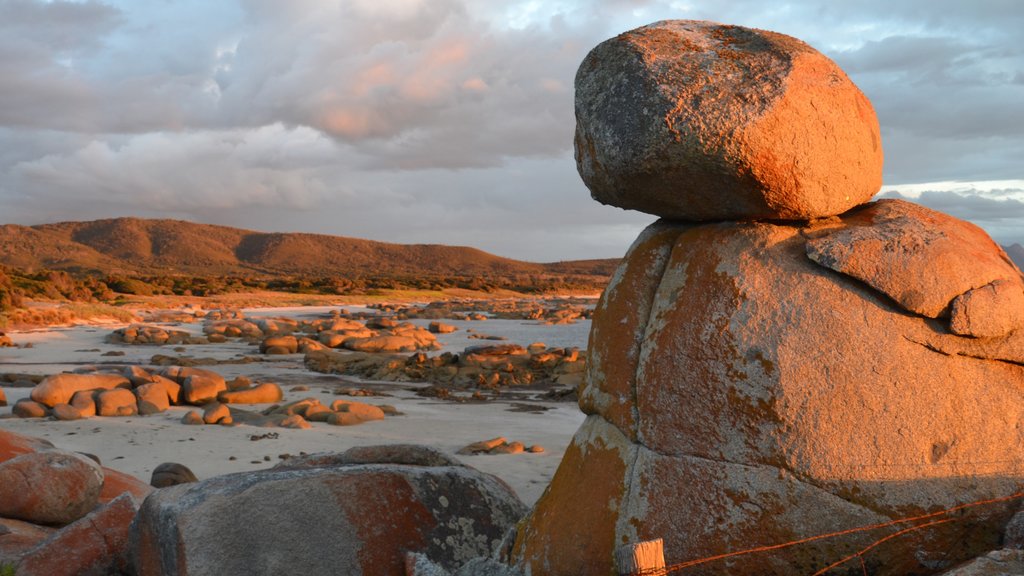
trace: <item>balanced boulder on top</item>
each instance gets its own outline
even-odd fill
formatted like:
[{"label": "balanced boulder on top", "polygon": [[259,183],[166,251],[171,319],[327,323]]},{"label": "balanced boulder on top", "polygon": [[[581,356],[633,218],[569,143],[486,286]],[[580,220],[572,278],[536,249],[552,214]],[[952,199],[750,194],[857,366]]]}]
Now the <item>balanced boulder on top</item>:
[{"label": "balanced boulder on top", "polygon": [[658,22],[623,34],[599,45],[585,58],[576,76],[576,159],[582,178],[598,202],[681,220],[806,219],[839,214],[870,199],[880,189],[883,156],[878,123],[870,102],[833,62],[803,42],[779,33],[705,22],[680,20]]}]

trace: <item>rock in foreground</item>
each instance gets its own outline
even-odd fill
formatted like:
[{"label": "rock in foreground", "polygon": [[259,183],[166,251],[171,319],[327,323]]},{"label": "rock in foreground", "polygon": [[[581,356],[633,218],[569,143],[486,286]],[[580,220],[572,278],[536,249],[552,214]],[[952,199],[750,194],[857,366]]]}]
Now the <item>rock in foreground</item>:
[{"label": "rock in foreground", "polygon": [[[657,223],[641,235],[607,288],[594,314],[588,375],[579,403],[589,416],[575,436],[549,488],[520,529],[514,554],[534,574],[609,574],[615,546],[664,537],[668,564],[861,527],[1017,493],[1023,486],[1019,424],[1024,418],[1024,330],[1020,326],[1004,338],[976,339],[952,334],[948,322],[915,315],[867,284],[816,263],[806,256],[809,231],[792,226],[757,223],[681,224]],[[1004,502],[960,511],[952,521],[890,540],[864,556],[869,573],[879,575],[934,574],[997,547],[1003,527],[1018,502]],[[692,569],[694,574],[809,575],[899,529],[886,527],[767,553],[737,557]],[[895,272],[906,287],[932,285],[925,273],[911,269]],[[863,574],[858,561],[828,574]],[[913,242],[917,234],[909,229],[901,242]],[[964,271],[985,278],[991,270]],[[963,265],[986,267],[987,258]]]},{"label": "rock in foreground", "polygon": [[419,447],[380,447],[382,464],[372,464],[374,448],[360,448],[358,457],[337,459],[331,464],[321,456],[309,460],[291,459],[285,467],[264,471],[228,475],[160,490],[146,500],[133,526],[132,543],[135,569],[140,576],[163,574],[215,575],[224,574],[344,574],[403,575],[406,551],[422,552],[446,568],[454,568],[477,556],[488,556],[526,509],[510,489],[498,479],[454,462],[430,449]]},{"label": "rock in foreground", "polygon": [[878,123],[870,102],[833,62],[803,42],[778,33],[706,22],[678,20],[655,23],[623,34],[599,45],[583,60],[576,77],[576,155],[579,172],[595,199],[603,203],[681,220],[762,219],[806,219],[839,214],[870,199],[881,187],[883,154]]}]

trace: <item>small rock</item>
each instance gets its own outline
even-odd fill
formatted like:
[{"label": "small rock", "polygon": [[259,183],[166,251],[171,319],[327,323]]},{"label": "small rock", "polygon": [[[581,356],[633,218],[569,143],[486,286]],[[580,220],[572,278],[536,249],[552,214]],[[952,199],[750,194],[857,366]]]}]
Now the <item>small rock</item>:
[{"label": "small rock", "polygon": [[185,465],[177,463],[162,463],[155,468],[152,474],[150,485],[156,488],[164,488],[176,485],[197,482],[198,480],[194,473]]},{"label": "small rock", "polygon": [[205,424],[221,424],[226,419],[230,421],[231,419],[231,412],[227,405],[219,403],[212,403],[207,405],[204,409],[202,418]]},{"label": "small rock", "polygon": [[296,414],[291,415],[286,417],[280,422],[279,426],[284,428],[297,429],[307,429],[311,428],[311,424],[300,415]]},{"label": "small rock", "polygon": [[43,404],[27,399],[22,399],[15,403],[12,409],[12,413],[19,418],[42,418],[49,415],[49,409]]},{"label": "small rock", "polygon": [[63,404],[57,404],[52,410],[53,415],[57,420],[64,421],[72,421],[82,419],[82,414],[78,409],[71,405],[61,403]]},{"label": "small rock", "polygon": [[182,424],[191,425],[202,425],[205,423],[202,414],[196,410],[192,410],[187,413],[183,416],[181,420]]}]

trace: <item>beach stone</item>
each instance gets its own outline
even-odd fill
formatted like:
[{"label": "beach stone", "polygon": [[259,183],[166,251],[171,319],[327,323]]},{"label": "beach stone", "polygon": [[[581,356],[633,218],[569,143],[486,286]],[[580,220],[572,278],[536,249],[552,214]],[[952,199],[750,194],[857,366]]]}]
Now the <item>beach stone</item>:
[{"label": "beach stone", "polygon": [[283,392],[278,384],[272,383],[262,383],[252,388],[248,389],[222,392],[217,395],[220,402],[231,404],[258,404],[280,402],[283,398]]},{"label": "beach stone", "polygon": [[809,219],[839,214],[870,199],[881,187],[883,156],[879,126],[870,102],[834,62],[798,39],[773,32],[701,21],[667,20],[641,27],[601,43],[587,55],[576,74],[575,107],[577,122],[575,144],[578,171],[596,201],[678,220]]},{"label": "beach stone", "polygon": [[155,381],[155,375],[141,366],[132,365],[124,368],[123,375],[125,378],[129,379],[133,387],[137,387],[147,383]]},{"label": "beach stone", "polygon": [[130,416],[138,414],[137,398],[131,390],[123,389],[116,389],[100,392],[96,397],[97,415],[106,417],[123,416]]},{"label": "beach stone", "polygon": [[8,405],[7,399],[4,391],[1,387],[0,390],[0,407],[4,407]]},{"label": "beach stone", "polygon": [[177,463],[162,463],[153,470],[150,484],[153,488],[165,488],[176,485],[189,483],[198,482],[198,478],[195,475],[187,466]]},{"label": "beach stone", "polygon": [[0,332],[0,348],[9,347],[14,347],[15,345],[10,337],[2,332]]},{"label": "beach stone", "polygon": [[429,322],[428,329],[431,333],[440,334],[445,334],[452,333],[458,330],[456,326],[444,323],[437,321]]},{"label": "beach stone", "polygon": [[284,335],[282,336],[272,336],[263,340],[260,345],[260,352],[266,354],[271,353],[270,350],[277,349],[279,354],[295,354],[298,350],[298,341],[296,337],[291,335]]},{"label": "beach stone", "polygon": [[69,404],[58,404],[52,408],[52,415],[58,420],[65,421],[72,421],[81,419],[83,417],[81,412],[76,408]]},{"label": "beach stone", "polygon": [[78,391],[72,396],[70,405],[76,409],[83,418],[88,418],[96,415],[96,407],[95,398],[96,392],[91,390]]},{"label": "beach stone", "polygon": [[27,399],[21,399],[15,403],[12,409],[12,413],[19,418],[42,418],[48,416],[50,412],[46,405]]},{"label": "beach stone", "polygon": [[[170,379],[181,385],[183,385],[188,378],[194,376],[199,376],[218,381],[224,381],[223,377],[216,372],[200,368],[176,366],[167,366],[161,370],[160,375]],[[223,384],[226,386],[226,382]]]},{"label": "beach stone", "polygon": [[326,422],[330,416],[330,415],[335,413],[330,408],[321,404],[308,406],[303,413],[303,417],[310,422]]},{"label": "beach stone", "polygon": [[[512,555],[517,565],[534,574],[610,574],[615,549],[622,544],[663,538],[667,564],[799,540],[1016,494],[1021,490],[1019,424],[1024,418],[1024,333],[1018,330],[998,339],[967,338],[950,333],[943,322],[912,314],[873,284],[825,267],[806,256],[822,225],[841,233],[842,221],[806,227],[776,223],[728,222],[701,224],[658,222],[640,235],[607,286],[593,314],[590,354],[579,405],[588,416],[573,438],[548,489],[519,528]],[[935,574],[998,547],[1005,524],[1020,502],[1006,501],[957,511],[955,520],[875,547],[865,559],[874,575]],[[701,566],[699,573],[778,575],[810,574],[873,543],[884,533],[867,531]],[[994,246],[967,265],[983,286],[1004,272]],[[912,271],[919,286],[945,285],[930,276],[946,274],[945,265]],[[862,574],[859,561],[829,574]],[[945,250],[980,250],[951,244]]]},{"label": "beach stone", "polygon": [[187,425],[202,425],[205,423],[202,415],[199,411],[195,410],[191,410],[184,415],[181,420],[181,423]]},{"label": "beach stone", "polygon": [[131,475],[115,470],[103,466],[104,478],[103,484],[98,501],[102,504],[109,503],[123,494],[127,494],[133,498],[137,503],[141,503],[154,489],[143,481]]},{"label": "beach stone", "polygon": [[379,407],[363,403],[337,400],[331,404],[331,408],[336,414],[327,418],[327,422],[334,425],[350,425],[379,420],[383,420],[385,416],[384,412]]},{"label": "beach stone", "polygon": [[248,389],[252,387],[252,381],[248,377],[242,376],[237,376],[237,377],[226,383],[228,391],[232,391],[243,390]]},{"label": "beach stone", "polygon": [[128,564],[128,544],[129,528],[137,510],[137,505],[130,495],[124,494],[51,535],[26,554],[18,565],[18,574],[57,576],[105,576],[123,573]]},{"label": "beach stone", "polygon": [[39,524],[58,525],[68,524],[84,516],[96,507],[103,482],[103,472],[99,465],[80,455],[53,450],[20,455],[0,463],[0,517],[19,519]]},{"label": "beach stone", "polygon": [[373,353],[387,353],[412,352],[420,349],[420,345],[416,338],[409,336],[381,335],[362,338],[352,337],[345,339],[342,345],[346,349],[355,351]]},{"label": "beach stone", "polygon": [[[405,552],[421,552],[446,569],[453,569],[476,557],[488,556],[526,509],[509,487],[498,479],[462,465],[424,466],[409,464],[360,462],[323,467],[269,470],[223,475],[199,482],[158,491],[145,501],[132,528],[131,544],[134,570],[140,576],[159,574],[342,574],[353,575],[404,574]],[[316,530],[294,530],[293,526],[315,526]]]},{"label": "beach stone", "polygon": [[60,403],[70,403],[72,396],[77,392],[87,390],[108,390],[116,388],[131,388],[131,381],[121,375],[107,374],[75,374],[63,373],[47,377],[34,387],[31,393],[31,399],[35,401],[50,407]]},{"label": "beach stone", "polygon": [[492,449],[507,443],[507,438],[503,437],[496,437],[491,439],[472,443],[464,447],[457,451],[458,454],[469,455],[488,452]]},{"label": "beach stone", "polygon": [[[906,310],[932,318],[949,317],[951,303],[961,295],[1000,280],[1000,290],[983,291],[962,301],[957,323],[961,330],[987,332],[985,325],[994,326],[990,331],[999,337],[1015,327],[1024,327],[1024,312],[1007,310],[1003,319],[993,318],[991,305],[1019,305],[1024,297],[1024,279],[1000,247],[978,226],[904,200],[881,200],[842,216],[837,226],[827,225],[809,232],[806,255],[821,265],[861,281],[890,297]],[[978,310],[972,315],[967,304]]]},{"label": "beach stone", "polygon": [[206,405],[203,412],[203,421],[207,424],[219,424],[226,419],[231,420],[231,414],[227,405],[215,402]]},{"label": "beach stone", "polygon": [[147,415],[159,413],[166,411],[170,406],[170,399],[166,388],[162,383],[156,382],[144,384],[135,389],[135,393],[137,397],[138,413],[142,415]]},{"label": "beach stone", "polygon": [[287,416],[280,420],[278,426],[291,429],[308,429],[313,426],[302,416],[298,414],[293,414]]},{"label": "beach stone", "polygon": [[194,374],[186,378],[182,385],[182,393],[181,398],[184,403],[194,405],[201,405],[216,401],[219,393],[227,391],[226,381],[221,377],[214,378],[201,374]]}]

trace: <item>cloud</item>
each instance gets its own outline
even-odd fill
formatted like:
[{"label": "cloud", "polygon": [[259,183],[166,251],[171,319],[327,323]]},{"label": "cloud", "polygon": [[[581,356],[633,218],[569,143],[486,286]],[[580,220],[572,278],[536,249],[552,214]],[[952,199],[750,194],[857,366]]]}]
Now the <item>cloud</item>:
[{"label": "cloud", "polygon": [[1020,225],[1024,220],[1024,188],[998,188],[983,190],[961,186],[956,191],[948,190],[916,190],[910,193],[902,193],[897,190],[888,190],[879,197],[908,199],[936,210],[973,222],[987,231],[994,239],[1002,244],[1024,243],[1024,228]]},{"label": "cloud", "polygon": [[334,163],[337,151],[333,143],[321,134],[308,128],[286,128],[278,124],[257,129],[190,133],[154,133],[127,137],[116,141],[92,140],[77,150],[17,163],[11,168],[9,185],[24,192],[20,207],[45,212],[49,206],[53,211],[74,213],[81,217],[109,217],[111,213],[156,215],[166,213],[203,218],[213,211],[257,205],[285,209],[305,210],[313,207],[330,188],[318,177],[317,168]]},{"label": "cloud", "polygon": [[[837,60],[874,103],[882,125],[887,184],[963,180],[1021,179],[1020,158],[1024,156],[1024,75],[1024,50],[1016,38],[1024,24],[1024,11],[1006,0],[868,0],[856,3],[798,0],[783,3],[658,0],[507,0],[240,0],[229,2],[142,0],[68,1],[0,0],[0,208],[7,221],[22,222],[133,214],[181,217],[271,229],[282,227],[423,242],[454,242],[502,248],[507,237],[517,237],[515,252],[573,256],[621,254],[631,239],[620,239],[623,230],[635,231],[651,218],[600,206],[589,200],[571,161],[573,77],[583,55],[600,41],[646,22],[669,18],[702,18],[780,31],[803,39]],[[926,201],[945,202],[955,211],[954,199],[924,196]]]}]

